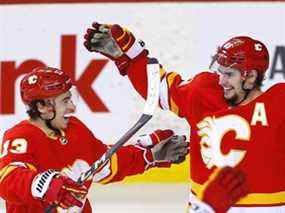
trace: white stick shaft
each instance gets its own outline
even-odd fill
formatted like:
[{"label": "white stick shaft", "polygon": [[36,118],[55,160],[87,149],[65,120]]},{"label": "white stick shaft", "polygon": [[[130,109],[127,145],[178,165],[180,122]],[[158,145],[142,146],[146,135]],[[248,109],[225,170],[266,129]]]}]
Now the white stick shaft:
[{"label": "white stick shaft", "polygon": [[147,93],[147,97],[144,109],[144,114],[152,115],[158,105],[159,96],[160,80],[160,66],[157,60],[152,59],[152,61],[150,60],[151,63],[147,65],[147,76],[148,82]]}]

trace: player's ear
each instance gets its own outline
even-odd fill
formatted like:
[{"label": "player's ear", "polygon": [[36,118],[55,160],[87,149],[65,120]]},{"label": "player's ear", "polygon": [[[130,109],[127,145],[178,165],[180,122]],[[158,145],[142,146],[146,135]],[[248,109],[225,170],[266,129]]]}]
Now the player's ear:
[{"label": "player's ear", "polygon": [[252,70],[248,72],[245,78],[244,85],[244,89],[252,90],[256,85],[257,78],[258,76],[258,72],[256,70]]},{"label": "player's ear", "polygon": [[49,105],[50,101],[51,100],[43,100],[45,101],[40,101],[36,103],[37,110],[41,113],[43,117],[47,117],[47,118],[51,116],[48,114],[54,113],[53,108],[53,107],[50,103]]},{"label": "player's ear", "polygon": [[36,103],[37,110],[41,113],[42,113],[42,114],[47,112],[47,107],[44,102],[39,101],[39,102]]}]

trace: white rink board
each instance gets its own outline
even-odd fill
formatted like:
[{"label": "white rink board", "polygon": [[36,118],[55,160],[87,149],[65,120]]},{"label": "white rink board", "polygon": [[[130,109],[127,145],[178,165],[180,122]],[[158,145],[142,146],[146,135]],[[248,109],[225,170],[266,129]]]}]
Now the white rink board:
[{"label": "white rink board", "polygon": [[[18,65],[29,59],[37,59],[50,66],[60,67],[60,36],[65,35],[76,35],[77,50],[76,55],[76,74],[78,78],[91,59],[103,59],[97,54],[91,54],[84,49],[82,38],[86,28],[95,20],[102,23],[118,23],[131,29],[136,35],[144,40],[151,51],[151,55],[158,57],[168,70],[175,70],[179,72],[185,77],[191,76],[208,67],[210,57],[219,44],[234,35],[248,35],[259,38],[268,46],[271,56],[277,46],[285,46],[285,3],[242,3],[120,3],[61,4],[19,5],[0,6],[0,61],[14,61]],[[114,67],[110,61],[104,68],[92,86],[98,95],[107,107],[111,113],[92,113],[83,101],[79,104],[78,116],[92,129],[98,138],[102,139],[107,143],[113,143],[136,121],[143,109],[143,102],[130,87],[128,81],[118,75]],[[188,134],[186,121],[179,120],[166,112],[159,112],[151,122],[140,132],[148,132],[155,128],[175,128],[180,133]],[[17,80],[16,109],[15,115],[0,115],[0,137],[2,137],[4,130],[26,117],[24,107],[20,101],[18,90],[19,79]],[[281,75],[276,75],[274,81],[283,80]]]},{"label": "white rink board", "polygon": [[[123,213],[127,212],[134,213],[163,213],[186,212],[188,197],[187,192],[188,188],[187,184],[110,184],[105,186],[99,185],[94,185],[88,195],[88,197],[91,202],[93,212],[100,213],[110,213],[114,212],[119,213]],[[5,212],[3,200],[0,199],[0,213],[4,213]]]}]

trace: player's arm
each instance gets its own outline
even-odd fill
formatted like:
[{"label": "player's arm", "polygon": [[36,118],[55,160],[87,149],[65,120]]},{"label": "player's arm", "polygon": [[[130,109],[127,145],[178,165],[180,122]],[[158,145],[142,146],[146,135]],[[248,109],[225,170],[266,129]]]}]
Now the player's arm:
[{"label": "player's arm", "polygon": [[58,172],[53,170],[38,171],[37,164],[32,153],[33,148],[30,144],[28,139],[21,137],[8,138],[4,137],[1,149],[0,170],[0,196],[6,201],[12,204],[16,204],[26,206],[37,206],[39,209],[45,205],[56,203],[63,208],[68,208],[72,206],[80,206],[84,205],[81,201],[74,197],[73,193],[84,197],[87,192],[86,188],[83,186],[79,186],[67,177],[63,176]]},{"label": "player's arm", "polygon": [[[117,66],[121,75],[127,75],[132,84],[135,89],[142,97],[146,98],[147,92],[147,74],[146,70],[148,61],[148,52],[144,47],[144,43],[134,37],[132,33],[126,29],[124,29],[118,25],[101,25],[97,23],[93,23],[93,28],[88,29],[86,35],[84,36],[85,40],[84,46],[91,52],[98,52],[113,60]],[[162,109],[169,110],[182,117],[184,116],[186,98],[190,90],[186,88],[188,83],[183,81],[180,75],[174,72],[166,72],[161,66],[160,71],[161,82],[160,85],[160,95],[159,104]]]},{"label": "player's arm", "polygon": [[[172,130],[158,130],[148,135],[145,135],[140,137],[135,145],[124,146],[121,148],[112,156],[110,161],[109,161],[98,170],[94,176],[93,181],[104,184],[119,181],[125,178],[125,177],[142,173],[151,168],[156,167],[170,167],[171,163],[180,163],[185,160],[185,155],[187,155],[188,149],[188,144],[185,140],[185,137],[179,136],[181,137],[174,136]],[[107,148],[104,144],[97,140],[97,150],[98,152],[99,142],[101,143],[101,147],[106,147],[99,151],[102,155]]]}]

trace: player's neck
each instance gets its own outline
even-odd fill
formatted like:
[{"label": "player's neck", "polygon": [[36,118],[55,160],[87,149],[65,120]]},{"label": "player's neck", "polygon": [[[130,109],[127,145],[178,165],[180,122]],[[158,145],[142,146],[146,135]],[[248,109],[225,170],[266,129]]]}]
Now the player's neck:
[{"label": "player's neck", "polygon": [[37,127],[45,133],[48,137],[55,138],[57,136],[55,132],[49,128],[48,127],[45,122],[45,121],[39,118],[37,119],[30,119],[29,122],[33,125]]},{"label": "player's neck", "polygon": [[260,89],[252,89],[254,90],[250,91],[246,99],[239,104],[240,105],[245,105],[249,103],[255,99],[263,93]]}]

